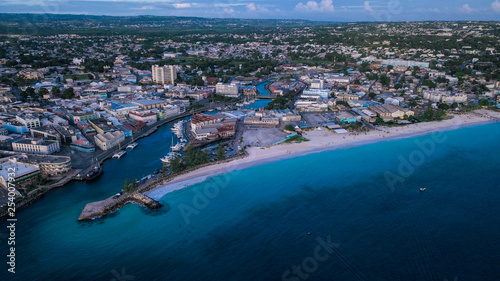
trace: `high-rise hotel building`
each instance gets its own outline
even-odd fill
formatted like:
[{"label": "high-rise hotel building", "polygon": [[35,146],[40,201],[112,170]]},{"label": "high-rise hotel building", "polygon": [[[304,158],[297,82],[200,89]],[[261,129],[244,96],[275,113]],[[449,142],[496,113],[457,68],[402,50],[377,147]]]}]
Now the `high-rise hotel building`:
[{"label": "high-rise hotel building", "polygon": [[153,65],[152,68],[152,76],[153,82],[161,84],[173,84],[174,82],[177,78],[177,67],[172,65],[163,66]]}]

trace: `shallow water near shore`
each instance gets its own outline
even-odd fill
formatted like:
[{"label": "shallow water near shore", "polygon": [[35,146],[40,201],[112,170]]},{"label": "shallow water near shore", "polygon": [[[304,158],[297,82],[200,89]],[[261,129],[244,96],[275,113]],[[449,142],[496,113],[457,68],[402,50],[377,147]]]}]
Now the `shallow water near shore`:
[{"label": "shallow water near shore", "polygon": [[[16,275],[7,274],[7,265],[0,273],[0,280],[109,280],[130,277],[122,280],[281,280],[284,275],[287,280],[315,280],[481,280],[496,280],[500,272],[496,264],[500,257],[500,217],[500,174],[498,170],[500,166],[500,124],[496,123],[444,132],[445,142],[435,144],[432,153],[425,153],[416,141],[427,142],[433,138],[427,136],[383,142],[342,150],[324,152],[267,164],[213,177],[204,182],[166,195],[160,200],[171,207],[169,211],[152,212],[130,204],[113,214],[94,221],[81,223],[76,220],[86,203],[104,199],[120,190],[126,178],[139,178],[160,167],[159,158],[169,150],[171,133],[167,125],[148,138],[139,140],[139,146],[121,159],[107,161],[104,166],[105,174],[93,183],[75,182],[54,191],[19,213],[16,231]],[[315,260],[315,251],[321,239],[335,246],[330,249],[323,248],[319,251],[327,259]],[[0,256],[8,255],[6,240],[0,236]],[[392,187],[387,180],[389,174],[400,178]],[[404,161],[410,163],[401,175],[400,169]],[[6,222],[1,222],[1,233],[6,233]],[[294,266],[301,268],[299,273],[294,273]],[[422,161],[413,155],[424,155]],[[422,186],[427,188],[425,192],[418,191]]]}]

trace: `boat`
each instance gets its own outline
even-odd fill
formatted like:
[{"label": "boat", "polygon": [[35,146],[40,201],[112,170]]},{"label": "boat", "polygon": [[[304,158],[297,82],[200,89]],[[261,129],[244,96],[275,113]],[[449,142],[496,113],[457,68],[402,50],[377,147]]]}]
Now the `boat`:
[{"label": "boat", "polygon": [[214,112],[216,110],[212,108],[211,108],[207,111],[210,112]]},{"label": "boat", "polygon": [[120,151],[116,153],[115,153],[112,158],[119,159],[124,155],[126,154],[126,151]]},{"label": "boat", "polygon": [[424,187],[422,188],[420,188],[420,192],[423,192],[427,189]]},{"label": "boat", "polygon": [[138,146],[138,143],[131,143],[133,144],[129,144],[127,147],[127,149],[133,149]]},{"label": "boat", "polygon": [[174,152],[171,152],[167,154],[167,155],[160,159],[163,164],[168,165],[169,165],[172,160],[176,158],[180,158],[182,155],[178,153]]},{"label": "boat", "polygon": [[177,143],[175,146],[171,146],[171,150],[174,152],[178,152],[182,150],[185,146],[185,143],[182,143],[181,142]]},{"label": "boat", "polygon": [[182,150],[182,148],[181,143],[177,143],[176,145],[172,146],[171,145],[171,150],[175,152],[178,152]]},{"label": "boat", "polygon": [[[96,158],[95,164],[93,165],[92,166],[90,171],[86,174],[85,173],[84,179],[90,181],[95,179],[100,176],[103,172],[103,170]],[[94,163],[94,159],[92,159],[93,164]]]},{"label": "boat", "polygon": [[119,143],[119,146],[118,150],[112,157],[112,158],[119,159],[124,155],[126,154],[126,153],[125,149],[124,151],[121,150],[121,146]]}]

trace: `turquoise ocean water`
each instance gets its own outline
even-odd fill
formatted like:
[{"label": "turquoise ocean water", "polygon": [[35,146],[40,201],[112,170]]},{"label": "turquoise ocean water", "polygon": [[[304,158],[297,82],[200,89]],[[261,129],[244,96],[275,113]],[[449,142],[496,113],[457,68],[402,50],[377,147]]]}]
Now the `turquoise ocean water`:
[{"label": "turquoise ocean water", "polygon": [[[19,213],[16,231],[16,275],[8,274],[5,261],[0,272],[0,280],[447,280],[498,280],[500,276],[500,217],[500,123],[445,132],[437,142],[430,136],[384,142],[342,150],[325,152],[263,165],[214,177],[203,183],[166,195],[161,201],[170,207],[154,212],[130,204],[112,215],[90,222],[78,222],[77,218],[86,203],[105,198],[119,191],[125,178],[140,177],[161,166],[158,158],[169,151],[171,131],[166,126],[148,138],[139,140],[139,146],[120,160],[111,160],[105,163],[103,176],[93,183],[75,182],[54,191]],[[0,223],[0,255],[6,260],[6,222]],[[391,188],[386,179],[399,179]],[[419,192],[420,187],[427,187],[426,192]]]}]

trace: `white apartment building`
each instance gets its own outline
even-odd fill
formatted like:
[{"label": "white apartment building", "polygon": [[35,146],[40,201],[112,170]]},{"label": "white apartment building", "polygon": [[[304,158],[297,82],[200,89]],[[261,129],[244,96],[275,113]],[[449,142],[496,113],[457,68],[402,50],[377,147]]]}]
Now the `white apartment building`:
[{"label": "white apartment building", "polygon": [[113,132],[109,132],[104,134],[98,134],[94,136],[95,143],[101,150],[106,151],[112,149],[112,148],[117,146],[122,142],[125,140],[125,136],[123,132],[121,131],[117,131]]},{"label": "white apartment building", "polygon": [[60,145],[58,141],[47,140],[41,139],[22,139],[12,143],[13,151],[23,152],[27,153],[44,154],[51,154],[60,150]]},{"label": "white apartment building", "polygon": [[463,94],[452,95],[448,92],[443,92],[427,91],[423,93],[423,98],[429,100],[433,102],[454,103],[465,103],[467,100],[467,95]]},{"label": "white apartment building", "polygon": [[39,127],[41,126],[40,120],[39,118],[32,115],[25,115],[22,117],[18,115],[17,114],[16,119],[17,121],[25,126],[29,129]]},{"label": "white apartment building", "polygon": [[216,93],[228,97],[236,98],[239,97],[238,86],[238,85],[233,83],[229,84],[217,83],[216,86]]},{"label": "white apartment building", "polygon": [[163,66],[153,65],[152,68],[152,76],[153,82],[161,84],[173,84],[174,82],[177,78],[177,67],[172,65]]}]

